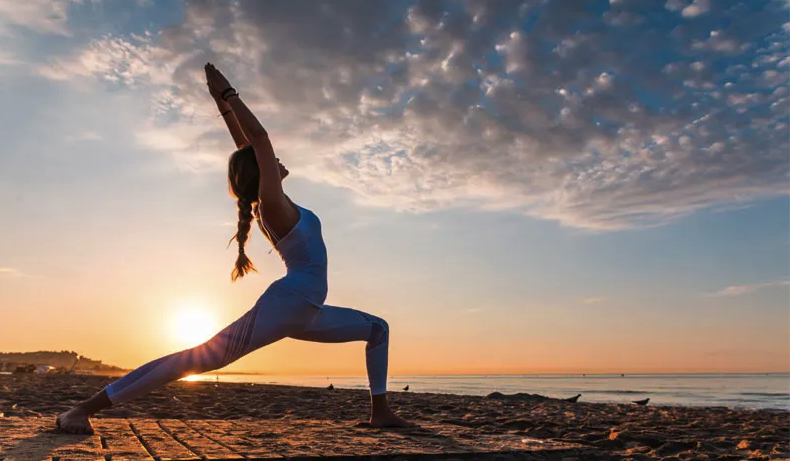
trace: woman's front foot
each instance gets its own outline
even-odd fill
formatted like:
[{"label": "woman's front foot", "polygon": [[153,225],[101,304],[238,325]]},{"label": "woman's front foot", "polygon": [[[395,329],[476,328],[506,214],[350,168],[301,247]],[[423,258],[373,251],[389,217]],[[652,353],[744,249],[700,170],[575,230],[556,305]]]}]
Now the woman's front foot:
[{"label": "woman's front foot", "polygon": [[409,427],[416,427],[416,424],[409,422],[389,410],[388,411],[375,413],[372,414],[369,422],[371,427],[379,428],[392,427],[400,427],[404,428]]},{"label": "woman's front foot", "polygon": [[415,427],[417,426],[413,423],[409,422],[402,418],[394,414],[386,417],[371,417],[370,422],[370,426],[376,428],[389,428],[398,427],[402,428]]},{"label": "woman's front foot", "polygon": [[393,412],[389,405],[386,392],[379,394],[371,394],[371,416],[369,422],[370,426],[378,428],[391,427],[416,427],[416,424],[411,423],[400,417]]},{"label": "woman's front foot", "polygon": [[56,422],[57,429],[61,432],[71,434],[94,435],[94,429],[92,425],[87,411],[79,407],[75,407],[63,413],[62,413],[57,417]]}]

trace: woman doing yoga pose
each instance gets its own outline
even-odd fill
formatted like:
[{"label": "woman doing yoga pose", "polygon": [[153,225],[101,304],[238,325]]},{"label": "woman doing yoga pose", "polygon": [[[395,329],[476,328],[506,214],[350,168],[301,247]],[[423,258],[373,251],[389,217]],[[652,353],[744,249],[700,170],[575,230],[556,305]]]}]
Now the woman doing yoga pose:
[{"label": "woman doing yoga pose", "polygon": [[388,405],[386,390],[388,358],[389,327],[383,319],[357,310],[324,304],[327,293],[327,254],[318,217],[311,211],[293,203],[283,191],[282,182],[289,172],[275,156],[268,134],[219,70],[209,63],[205,67],[208,87],[229,129],[238,149],[230,157],[228,175],[230,192],[238,202],[238,227],[234,238],[238,244],[238,256],[231,276],[234,281],[255,269],[245,253],[245,246],[253,219],[287,266],[286,275],[271,284],[247,313],[201,345],[159,358],[140,367],[114,382],[89,399],[58,416],[56,422],[58,429],[70,433],[93,433],[90,417],[103,409],[122,404],[177,379],[222,368],[253,351],[287,337],[313,342],[334,343],[366,341],[366,362],[372,405],[370,423],[374,427],[411,425],[393,412]]}]

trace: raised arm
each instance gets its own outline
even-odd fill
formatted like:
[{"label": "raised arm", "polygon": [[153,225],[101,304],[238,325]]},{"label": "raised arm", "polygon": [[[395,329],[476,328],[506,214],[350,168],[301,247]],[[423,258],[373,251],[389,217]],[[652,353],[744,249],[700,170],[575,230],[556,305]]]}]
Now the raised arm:
[{"label": "raised arm", "polygon": [[237,119],[231,107],[228,102],[222,100],[221,95],[217,94],[210,86],[209,90],[226,125],[238,150],[250,144],[241,128]]},{"label": "raised arm", "polygon": [[282,180],[277,160],[267,132],[242,100],[236,91],[227,80],[212,64],[208,63],[205,67],[209,86],[214,92],[219,94],[221,100],[229,105],[245,138],[253,146],[260,173],[258,196],[261,203],[286,212],[292,211],[292,207],[286,198],[282,188]]}]

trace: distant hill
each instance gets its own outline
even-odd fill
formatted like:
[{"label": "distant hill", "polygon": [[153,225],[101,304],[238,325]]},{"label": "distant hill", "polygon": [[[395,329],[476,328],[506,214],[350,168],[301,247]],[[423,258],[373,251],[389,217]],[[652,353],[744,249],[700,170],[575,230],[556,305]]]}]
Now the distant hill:
[{"label": "distant hill", "polygon": [[[4,361],[8,371],[13,371],[12,366],[17,365],[47,365],[55,367],[63,371],[70,370],[79,356],[79,354],[73,351],[38,351],[36,352],[0,352],[0,368]],[[108,374],[110,375],[124,373],[126,370],[116,366],[105,364],[100,360],[95,360],[82,356],[76,364],[74,371],[88,371],[98,374]]]}]

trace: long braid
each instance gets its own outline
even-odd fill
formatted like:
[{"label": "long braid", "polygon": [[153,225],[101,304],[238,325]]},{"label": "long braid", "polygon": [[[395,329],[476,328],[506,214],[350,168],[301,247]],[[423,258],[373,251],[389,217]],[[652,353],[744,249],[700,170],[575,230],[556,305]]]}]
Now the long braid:
[{"label": "long braid", "polygon": [[238,212],[238,217],[237,232],[231,240],[231,242],[235,239],[238,243],[238,257],[231,275],[232,280],[235,281],[252,271],[257,271],[250,259],[246,256],[244,247],[249,235],[253,218],[253,207],[251,202],[242,198],[238,198],[237,202]]}]

